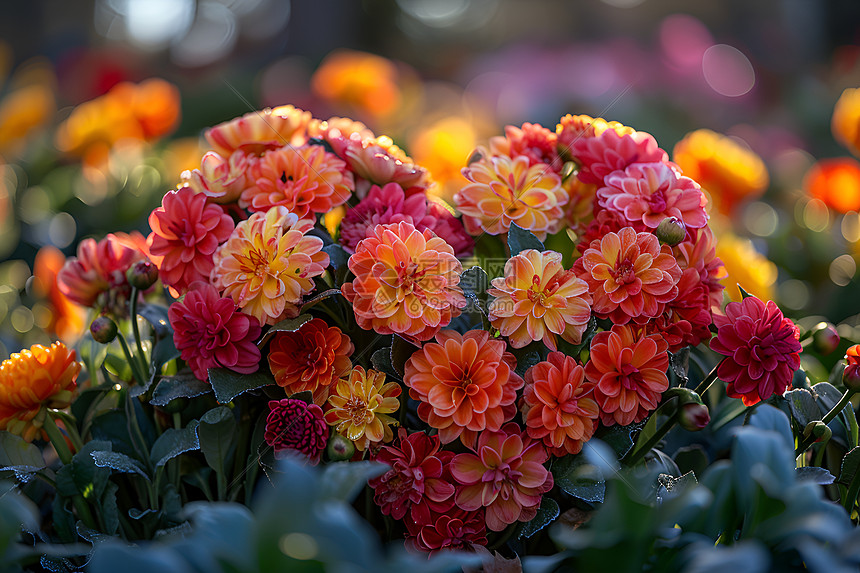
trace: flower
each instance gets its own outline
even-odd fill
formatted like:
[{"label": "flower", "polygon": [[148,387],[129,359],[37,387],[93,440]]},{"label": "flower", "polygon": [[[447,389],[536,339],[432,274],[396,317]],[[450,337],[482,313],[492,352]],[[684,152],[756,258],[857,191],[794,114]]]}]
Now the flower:
[{"label": "flower", "polygon": [[275,458],[280,459],[285,457],[289,450],[300,452],[306,456],[313,466],[319,463],[322,452],[326,447],[329,431],[323,417],[322,409],[317,404],[309,404],[301,400],[285,398],[280,400],[272,400],[268,404],[270,410],[267,416],[264,437],[266,443],[274,448]]},{"label": "flower", "polygon": [[632,227],[624,227],[618,233],[608,232],[602,239],[592,241],[591,245],[575,263],[574,270],[579,277],[584,279],[593,298],[593,309],[598,318],[610,318],[615,324],[624,324],[632,320],[644,322],[661,314],[667,303],[672,301],[678,294],[677,284],[681,276],[681,270],[668,245],[661,246],[656,236],[647,232],[636,232]]},{"label": "flower", "polygon": [[233,300],[228,297],[220,297],[216,289],[207,283],[201,281],[193,284],[182,300],[173,303],[168,310],[168,318],[174,331],[173,336],[176,347],[181,353],[181,358],[186,361],[196,377],[201,380],[208,380],[208,368],[223,367],[239,373],[249,374],[257,371],[261,354],[255,343],[261,333],[261,326],[256,318],[238,311]]},{"label": "flower", "polygon": [[627,221],[623,215],[617,212],[601,208],[582,233],[577,244],[577,249],[582,255],[590,247],[593,241],[602,239],[607,233],[612,232],[618,234],[623,227],[632,227],[636,232],[648,231],[647,227],[640,221],[633,222]]},{"label": "flower", "polygon": [[664,312],[653,320],[647,323],[648,334],[659,333],[665,338],[671,352],[676,352],[685,346],[695,346],[711,337],[710,326],[712,322],[712,309],[708,286],[700,277],[698,270],[694,268],[683,269],[678,285],[678,295],[671,301],[667,303]]},{"label": "flower", "polygon": [[255,213],[237,225],[227,242],[220,246],[213,256],[214,266],[209,277],[212,283],[235,301],[244,312],[256,318],[263,324],[273,324],[284,317],[297,314],[296,303],[300,302],[301,297],[314,289],[313,277],[321,275],[329,263],[329,256],[322,251],[323,243],[321,239],[306,234],[313,228],[314,220],[300,219],[283,207],[276,206],[263,213]]},{"label": "flower", "polygon": [[594,397],[600,409],[600,417],[603,424],[608,426],[618,424],[623,426],[643,420],[658,406],[662,392],[668,389],[669,383],[666,372],[669,365],[666,341],[660,335],[646,335],[640,326],[615,324],[610,330],[597,333],[591,341],[589,362],[585,365],[585,377],[594,384]]},{"label": "flower", "polygon": [[473,446],[479,432],[487,429],[497,431],[516,414],[516,393],[523,385],[523,379],[514,372],[516,361],[513,355],[507,351],[504,341],[492,339],[487,331],[473,330],[461,335],[453,330],[442,330],[436,334],[436,342],[429,342],[406,361],[404,382],[410,389],[410,397],[419,401],[418,416],[438,431],[442,443],[449,443],[459,438],[466,445]]},{"label": "flower", "polygon": [[277,384],[285,389],[287,396],[308,390],[313,393],[315,403],[323,405],[328,397],[330,386],[341,377],[348,375],[352,366],[349,357],[354,352],[354,346],[348,336],[335,326],[328,326],[324,320],[315,318],[303,324],[298,330],[293,332],[285,331],[278,332],[271,341],[269,348],[268,362]]},{"label": "flower", "polygon": [[540,440],[532,440],[525,432],[521,433],[518,425],[512,422],[502,427],[500,431],[485,431],[480,434],[476,448],[471,452],[456,455],[451,463],[451,474],[462,486],[456,494],[455,501],[458,507],[470,512],[485,506],[487,527],[494,531],[501,531],[508,525],[517,521],[528,521],[535,517],[543,494],[553,488],[553,475],[542,465],[549,457]]},{"label": "flower", "polygon": [[346,170],[346,164],[336,156],[318,145],[306,145],[299,147],[288,146],[266,152],[249,168],[249,186],[240,194],[239,205],[253,212],[266,211],[273,206],[283,206],[302,219],[313,213],[325,213],[349,200],[354,183],[352,174]]},{"label": "flower", "polygon": [[562,162],[559,158],[557,149],[557,134],[538,124],[524,123],[520,129],[511,125],[505,126],[505,136],[497,136],[490,138],[489,145],[491,154],[511,157],[524,156],[529,160],[529,165],[541,164],[545,168],[552,168],[556,173],[560,170]]},{"label": "flower", "polygon": [[428,229],[451,245],[457,258],[466,258],[472,255],[475,245],[473,238],[467,233],[461,221],[451,212],[447,206],[435,200],[429,199],[427,203],[427,215],[416,226],[419,230]]},{"label": "flower", "polygon": [[0,152],[5,154],[21,152],[31,136],[51,121],[55,115],[57,107],[53,87],[49,85],[51,81],[45,81],[18,87],[6,95],[0,102]]},{"label": "flower", "polygon": [[399,407],[398,397],[401,393],[401,387],[395,382],[385,383],[385,374],[370,369],[366,371],[360,366],[355,366],[347,379],[339,380],[327,402],[332,407],[325,414],[324,418],[327,424],[335,427],[336,431],[351,440],[360,451],[365,451],[372,443],[389,442],[393,439],[392,425],[397,423],[395,419],[388,415],[396,411]]},{"label": "flower", "polygon": [[314,93],[325,100],[350,107],[360,115],[366,114],[375,118],[382,118],[394,113],[400,104],[401,98],[398,67],[391,61],[378,55],[352,50],[337,50],[326,56],[311,78],[311,85]]},{"label": "flower", "polygon": [[50,334],[56,335],[59,340],[67,344],[71,345],[78,340],[84,327],[85,313],[84,309],[70,300],[61,290],[57,281],[58,274],[67,260],[60,250],[51,245],[45,245],[39,249],[35,257],[34,264],[32,288],[34,296],[45,299],[47,309],[50,313],[50,320],[45,330]]},{"label": "flower", "polygon": [[[672,249],[681,270],[694,269],[698,272],[700,281],[707,289],[710,309],[721,309],[723,301],[723,292],[725,288],[721,282],[726,276],[726,270],[721,259],[716,255],[717,241],[709,226],[698,229],[688,229],[686,239]],[[679,280],[679,291],[683,288]]]},{"label": "flower", "polygon": [[715,247],[715,253],[723,264],[727,274],[721,281],[731,299],[737,301],[742,298],[738,286],[742,287],[749,293],[764,299],[772,299],[775,295],[775,285],[778,273],[776,265],[759,252],[749,239],[737,236],[727,231],[720,234],[720,238]]},{"label": "flower", "polygon": [[727,395],[734,398],[741,398],[746,406],[750,406],[775,394],[782,395],[791,384],[793,374],[800,366],[800,354],[799,330],[790,319],[786,318],[773,301],[764,302],[754,296],[749,296],[738,302],[731,302],[726,305],[725,315],[714,315],[714,323],[718,330],[716,336],[710,341],[710,349],[727,357],[719,364],[717,372],[719,378],[727,382]]},{"label": "flower", "polygon": [[455,256],[451,246],[428,230],[419,233],[411,223],[401,222],[396,224],[379,225],[374,228],[373,234],[359,243],[356,252],[349,260],[348,265],[355,278],[353,282],[344,284],[341,290],[353,307],[358,325],[365,330],[374,330],[380,334],[395,333],[421,341],[429,339],[458,315],[466,302],[459,284],[462,266]]},{"label": "flower", "polygon": [[803,177],[803,187],[811,197],[821,200],[829,207],[840,213],[846,213],[860,210],[860,162],[848,157],[818,160]]},{"label": "flower", "polygon": [[368,137],[358,132],[338,137],[331,137],[327,140],[338,156],[345,161],[348,167],[356,176],[356,195],[360,198],[364,197],[372,184],[383,186],[388,183],[397,183],[409,194],[413,192],[424,191],[431,185],[430,175],[425,168],[418,165],[386,136]]},{"label": "flower", "polygon": [[584,136],[574,139],[570,145],[570,154],[581,167],[576,176],[585,183],[603,184],[606,176],[615,171],[622,170],[635,163],[665,163],[669,160],[667,153],[658,147],[656,140],[648,133],[609,128],[593,136]]},{"label": "flower", "polygon": [[733,138],[722,135],[706,129],[700,129],[687,134],[673,149],[673,159],[686,176],[698,182],[709,194],[716,208],[725,215],[731,215],[740,202],[761,196],[769,185],[769,176],[766,166],[759,156]]},{"label": "flower", "polygon": [[219,205],[208,203],[206,195],[196,194],[191,188],[185,187],[167,193],[162,200],[162,206],[153,210],[149,217],[149,224],[152,230],[147,241],[152,261],[158,268],[160,278],[164,284],[171,287],[176,295],[187,290],[190,284],[199,280],[207,280],[213,268],[213,255],[218,246],[229,238],[234,228],[233,220]]},{"label": "flower", "polygon": [[467,230],[474,236],[485,232],[494,235],[506,233],[512,222],[532,232],[541,240],[545,239],[548,233],[555,233],[561,225],[568,194],[562,186],[560,177],[542,164],[530,165],[528,157],[520,155],[514,158],[499,155],[487,157],[471,164],[463,170],[463,175],[470,181],[454,197],[456,206],[463,215],[463,220]]},{"label": "flower", "polygon": [[700,228],[707,224],[708,216],[705,210],[707,201],[698,184],[690,178],[678,175],[672,167],[665,163],[635,163],[623,170],[614,171],[604,177],[604,186],[597,190],[598,202],[600,206],[623,214],[628,221],[635,222],[642,221],[649,229],[656,229],[666,217],[674,217],[682,221],[687,227]]},{"label": "flower", "polygon": [[843,91],[835,105],[831,121],[831,130],[835,139],[851,151],[854,155],[860,156],[860,89],[847,88]]},{"label": "flower", "polygon": [[593,118],[587,115],[575,115],[568,114],[559,120],[556,128],[558,152],[562,157],[570,158],[572,147],[575,141],[585,138],[597,137],[607,130],[613,130],[620,136],[636,133],[634,129],[626,126],[616,121],[607,121],[602,118]]},{"label": "flower", "polygon": [[76,361],[76,352],[67,348],[62,342],[56,342],[48,347],[37,344],[18,353],[14,353],[0,364],[0,430],[5,430],[18,435],[29,442],[35,438],[41,429],[45,413],[40,414],[44,408],[62,409],[69,405],[76,390],[76,379],[82,365]]},{"label": "flower", "polygon": [[860,391],[860,344],[855,344],[847,349],[845,357],[846,365],[843,374],[843,382],[847,389],[855,392]]},{"label": "flower", "polygon": [[214,203],[225,204],[237,201],[242,193],[248,185],[246,174],[253,162],[251,157],[242,152],[234,152],[227,159],[212,150],[203,155],[199,169],[187,170],[182,172],[180,177],[184,185],[189,187],[197,193],[201,193],[207,196]]},{"label": "flower", "polygon": [[450,481],[448,466],[454,454],[447,451],[440,451],[441,445],[438,436],[429,436],[421,431],[408,435],[404,428],[398,429],[399,447],[383,446],[374,459],[389,465],[390,469],[380,476],[372,479],[367,483],[375,490],[374,500],[384,514],[400,520],[409,515],[409,522],[428,523],[432,512],[445,514],[454,506],[455,487]]},{"label": "flower", "polygon": [[431,556],[442,550],[461,551],[468,551],[473,550],[475,546],[483,546],[487,545],[485,513],[482,508],[474,511],[466,511],[455,507],[443,513],[432,513],[426,521],[405,520],[409,535],[406,540],[407,546],[417,550],[429,552]]},{"label": "flower", "polygon": [[220,156],[229,159],[236,150],[252,155],[260,155],[269,149],[277,149],[287,145],[303,145],[306,141],[306,130],[311,118],[310,112],[299,110],[290,104],[272,109],[268,108],[248,113],[238,118],[220,124],[206,131],[204,135],[207,141]]},{"label": "flower", "polygon": [[509,339],[513,348],[521,348],[532,341],[541,340],[553,351],[557,348],[557,336],[578,345],[591,317],[591,297],[588,293],[588,285],[571,271],[565,271],[561,264],[562,254],[552,251],[539,252],[533,249],[527,249],[512,257],[505,264],[504,277],[494,278],[488,293],[495,298],[488,307],[490,323]]},{"label": "flower", "polygon": [[468,157],[477,143],[476,128],[469,119],[459,116],[449,116],[428,125],[422,125],[409,137],[408,146],[416,162],[426,168],[428,172],[433,174],[433,179],[436,184],[428,190],[428,194],[438,197],[453,205],[454,194],[466,184],[461,174],[463,158]]},{"label": "flower", "polygon": [[596,429],[599,413],[598,406],[591,394],[594,384],[586,380],[583,367],[572,357],[556,352],[550,352],[547,361],[540,362],[526,371],[523,414],[528,435],[535,439],[541,439],[550,453],[559,457],[580,452],[583,444],[591,437]]}]

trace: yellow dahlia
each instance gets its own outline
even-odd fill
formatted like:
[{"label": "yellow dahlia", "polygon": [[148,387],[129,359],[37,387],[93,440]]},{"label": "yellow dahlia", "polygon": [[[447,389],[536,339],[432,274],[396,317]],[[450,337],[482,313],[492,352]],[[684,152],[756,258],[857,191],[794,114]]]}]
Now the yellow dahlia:
[{"label": "yellow dahlia", "polygon": [[846,147],[855,155],[860,156],[860,88],[854,89],[849,88],[843,91],[834,108],[831,123],[831,130],[835,139]]},{"label": "yellow dahlia", "polygon": [[534,233],[541,240],[558,231],[563,221],[564,208],[568,201],[568,193],[562,186],[560,177],[546,165],[540,163],[530,166],[528,156],[511,157],[501,155],[482,158],[462,170],[469,183],[454,196],[455,204],[462,214],[464,223],[468,231],[475,236],[484,232],[494,235],[504,234],[509,230],[511,222]]},{"label": "yellow dahlia", "polygon": [[396,420],[388,415],[396,411],[400,405],[398,397],[401,393],[401,386],[395,382],[385,383],[385,374],[370,369],[366,371],[360,366],[355,366],[347,379],[339,380],[327,402],[331,407],[324,416],[326,423],[335,427],[336,431],[351,440],[360,451],[364,451],[372,444],[392,441],[393,433],[391,426],[397,424]]},{"label": "yellow dahlia", "polygon": [[542,340],[550,350],[557,350],[557,335],[574,344],[578,344],[591,316],[591,297],[588,292],[588,285],[571,271],[565,271],[562,266],[562,254],[552,251],[539,252],[533,249],[526,249],[506,262],[504,276],[493,279],[489,294],[495,297],[489,308],[489,317],[491,324],[507,337],[514,348],[521,348],[533,341]]},{"label": "yellow dahlia", "polygon": [[76,379],[82,365],[76,361],[76,352],[67,348],[62,342],[56,342],[49,347],[34,345],[28,350],[23,350],[19,353],[14,353],[0,365],[0,429],[19,435],[27,441],[31,441],[37,436],[44,420],[43,408],[65,408],[70,404],[76,388]]},{"label": "yellow dahlia", "polygon": [[574,115],[568,114],[562,117],[556,127],[557,143],[560,155],[569,159],[571,146],[578,139],[590,137],[596,137],[608,129],[612,129],[620,136],[634,134],[635,130],[616,121],[608,121],[600,117],[596,118],[586,115]]},{"label": "yellow dahlia", "polygon": [[306,140],[306,129],[311,119],[310,112],[299,110],[290,104],[272,109],[268,108],[248,113],[240,117],[220,124],[206,131],[205,137],[215,152],[227,159],[232,153],[237,150],[257,156],[270,149],[276,149],[289,144],[302,145]]},{"label": "yellow dahlia", "polygon": [[314,288],[313,278],[323,273],[329,262],[329,256],[322,251],[323,243],[320,238],[305,235],[314,227],[311,219],[300,219],[285,208],[277,206],[264,213],[255,213],[247,220],[239,223],[228,240],[215,253],[213,259],[214,265],[210,277],[211,282],[227,296],[231,297],[243,312],[257,318],[261,324],[272,324],[297,313],[296,303]]},{"label": "yellow dahlia", "polygon": [[721,260],[728,275],[721,282],[732,300],[740,301],[742,297],[738,288],[738,284],[751,294],[763,300],[773,300],[775,296],[775,285],[777,277],[777,266],[756,250],[751,241],[728,232],[720,233],[716,246],[716,256]]}]

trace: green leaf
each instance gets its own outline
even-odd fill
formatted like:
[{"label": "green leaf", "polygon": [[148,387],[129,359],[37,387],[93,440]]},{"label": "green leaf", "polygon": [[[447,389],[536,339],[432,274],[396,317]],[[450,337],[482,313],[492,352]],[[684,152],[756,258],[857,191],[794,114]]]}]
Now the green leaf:
[{"label": "green leaf", "polygon": [[230,402],[237,396],[245,392],[263,387],[275,383],[274,379],[271,374],[262,370],[252,374],[240,374],[225,368],[210,368],[208,371],[209,379],[216,398],[219,403],[225,404]]},{"label": "green leaf", "polygon": [[97,466],[92,456],[93,452],[97,451],[110,450],[111,445],[108,441],[92,440],[85,444],[81,450],[73,456],[72,461],[59,469],[56,476],[56,484],[57,492],[61,495],[69,497],[80,494],[86,499],[96,502],[102,497],[111,473],[110,469]]},{"label": "green leaf", "polygon": [[615,452],[616,456],[620,459],[632,449],[634,442],[634,437],[645,425],[645,421],[624,426],[614,425],[595,436],[600,439],[610,447]]},{"label": "green leaf", "polygon": [[112,447],[98,449],[120,452],[139,459],[139,455],[129,434],[128,427],[129,421],[122,411],[118,410],[110,410],[93,418],[91,428],[91,432],[94,439],[108,441]]},{"label": "green leaf", "polygon": [[147,304],[138,309],[138,314],[148,321],[152,326],[157,337],[162,338],[172,338],[173,330],[170,324],[168,316],[168,308],[163,306],[152,304]]},{"label": "green leaf", "polygon": [[690,348],[684,347],[676,353],[669,353],[669,359],[670,367],[668,373],[670,377],[671,386],[686,386],[688,379]]},{"label": "green leaf", "polygon": [[7,431],[0,431],[0,472],[12,471],[20,481],[29,481],[31,475],[45,467],[45,463],[38,447]]},{"label": "green leaf", "polygon": [[307,300],[302,305],[300,311],[304,313],[315,305],[326,299],[342,294],[339,288],[332,289],[328,289],[322,292],[321,292]]},{"label": "green leaf", "polygon": [[220,406],[208,411],[201,417],[197,432],[200,448],[203,453],[208,465],[218,472],[223,473],[232,449],[236,441],[236,430],[237,424],[232,410],[224,406]]},{"label": "green leaf", "polygon": [[740,284],[737,284],[738,287],[741,295],[742,295],[742,299],[745,299],[752,296],[752,295],[745,290]]},{"label": "green leaf", "polygon": [[519,532],[518,539],[526,539],[531,537],[543,529],[555,520],[560,515],[560,510],[557,502],[548,496],[544,495],[537,513],[533,519],[528,522],[524,523]]},{"label": "green leaf", "polygon": [[391,363],[391,347],[385,347],[374,351],[371,357],[371,363],[374,369],[387,375],[398,379],[400,376]]},{"label": "green leaf", "polygon": [[545,250],[543,243],[531,232],[520,227],[512,222],[508,234],[508,244],[510,251],[512,257],[527,249],[534,249],[541,252]]},{"label": "green leaf", "polygon": [[166,376],[161,378],[154,390],[150,403],[157,406],[165,406],[173,400],[177,398],[192,398],[210,392],[212,389],[211,385],[198,379],[193,375]]},{"label": "green leaf", "polygon": [[479,266],[473,266],[462,273],[459,284],[466,298],[474,305],[474,309],[486,314],[489,310],[487,305],[488,295],[487,291],[490,286],[490,281],[488,276],[484,269]]},{"label": "green leaf", "polygon": [[335,284],[339,286],[343,284],[349,271],[348,266],[349,255],[341,245],[337,244],[331,244],[322,249],[329,255],[330,265],[334,271],[333,273]]},{"label": "green leaf", "polygon": [[119,486],[112,482],[108,482],[99,504],[101,510],[100,515],[104,525],[105,532],[109,536],[115,535],[119,528],[119,511],[117,503],[117,494],[119,490]]},{"label": "green leaf", "polygon": [[393,335],[391,350],[391,363],[394,369],[398,374],[398,378],[402,379],[404,375],[406,363],[411,355],[420,348],[397,334]]},{"label": "green leaf", "polygon": [[749,426],[757,427],[766,430],[774,431],[782,437],[786,447],[793,452],[795,442],[794,438],[787,415],[777,408],[768,404],[762,404],[754,410],[749,420]]},{"label": "green leaf", "polygon": [[185,452],[199,449],[199,442],[197,432],[198,422],[194,419],[184,429],[167,429],[156,441],[153,445],[150,455],[151,462],[157,467],[162,466],[171,459]]},{"label": "green leaf", "polygon": [[304,402],[307,404],[313,404],[313,393],[310,391],[302,391],[293,394],[289,396],[289,399],[299,400]]},{"label": "green leaf", "polygon": [[162,367],[168,362],[179,357],[181,353],[176,347],[174,341],[173,336],[167,336],[162,338],[156,343],[152,353],[152,371],[156,375],[161,372]]},{"label": "green leaf", "polygon": [[115,452],[108,450],[98,450],[91,453],[96,466],[102,468],[109,468],[121,473],[135,473],[148,480],[150,479],[138,461],[119,452]]},{"label": "green leaf", "polygon": [[698,475],[702,475],[709,463],[708,457],[703,447],[698,444],[691,444],[693,445],[681,447],[675,454],[673,458],[681,473],[687,473],[691,471]]},{"label": "green leaf", "polygon": [[385,473],[390,467],[385,464],[370,461],[348,462],[344,461],[327,464],[319,479],[321,489],[319,494],[322,498],[335,499],[350,503],[362,488],[366,485],[368,480]]},{"label": "green leaf", "polygon": [[793,416],[801,428],[805,428],[810,422],[821,419],[821,414],[819,409],[811,392],[802,388],[788,391],[784,395]]},{"label": "green leaf", "polygon": [[834,483],[835,477],[830,472],[823,468],[812,466],[808,466],[804,467],[796,468],[796,477],[799,482],[808,482],[820,485],[828,485]]},{"label": "green leaf", "polygon": [[841,463],[840,472],[837,481],[839,483],[848,486],[854,479],[860,468],[860,447],[855,447],[845,455]]},{"label": "green leaf", "polygon": [[86,366],[92,379],[95,373],[100,369],[108,353],[108,345],[102,344],[94,341],[91,334],[88,329],[77,344],[77,349],[83,362]]},{"label": "green leaf", "polygon": [[553,465],[552,470],[555,484],[563,491],[574,497],[590,503],[600,502],[604,501],[605,487],[605,482],[602,474],[597,467],[588,463],[583,455],[569,455],[560,459]]},{"label": "green leaf", "polygon": [[525,347],[518,349],[513,349],[513,353],[516,359],[516,363],[515,372],[521,377],[525,376],[526,371],[536,365],[541,361],[541,355],[538,349],[542,345],[539,343],[532,343]]},{"label": "green leaf", "polygon": [[262,348],[273,336],[279,332],[295,332],[305,323],[309,321],[313,318],[311,314],[300,314],[298,317],[281,321],[272,326],[264,335],[258,344],[258,346]]}]

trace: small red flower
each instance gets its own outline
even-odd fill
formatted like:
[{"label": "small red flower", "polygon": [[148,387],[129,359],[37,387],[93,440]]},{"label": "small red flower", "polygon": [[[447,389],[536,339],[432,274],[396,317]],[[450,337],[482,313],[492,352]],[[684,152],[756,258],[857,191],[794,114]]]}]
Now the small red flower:
[{"label": "small red flower", "polygon": [[280,459],[286,456],[289,450],[297,451],[306,456],[312,465],[319,463],[321,453],[325,449],[329,433],[328,427],[323,418],[323,413],[320,407],[314,404],[309,404],[301,400],[287,398],[268,402],[270,411],[267,417],[264,438],[267,444],[274,448],[275,457]]}]

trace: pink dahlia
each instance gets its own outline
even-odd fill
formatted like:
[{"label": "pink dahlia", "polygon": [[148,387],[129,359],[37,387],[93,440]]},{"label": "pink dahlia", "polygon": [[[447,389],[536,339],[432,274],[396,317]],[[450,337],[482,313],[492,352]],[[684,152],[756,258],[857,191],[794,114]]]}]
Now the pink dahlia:
[{"label": "pink dahlia", "polygon": [[580,166],[577,178],[586,183],[603,184],[604,177],[617,170],[622,170],[635,163],[668,162],[668,154],[660,148],[653,136],[644,132],[620,133],[614,129],[606,129],[598,135],[578,137],[570,143],[570,153]]},{"label": "pink dahlia", "polygon": [[598,205],[622,214],[628,220],[632,222],[640,221],[653,230],[667,217],[675,217],[683,222],[687,227],[700,228],[707,224],[708,216],[705,210],[707,201],[698,184],[688,177],[680,176],[670,165],[661,162],[633,164],[623,170],[614,171],[604,177],[604,186],[597,190]]},{"label": "pink dahlia", "polygon": [[750,406],[775,394],[782,395],[791,383],[794,372],[799,368],[801,347],[799,340],[799,330],[790,319],[786,318],[773,301],[764,302],[751,295],[739,302],[730,302],[725,309],[725,316],[714,315],[714,323],[718,329],[717,334],[710,342],[711,349],[727,357],[720,364],[717,371],[719,378],[727,382],[727,395],[734,398],[741,398],[746,406]]},{"label": "pink dahlia", "polygon": [[224,367],[242,374],[250,374],[258,369],[261,354],[255,343],[261,333],[261,327],[257,319],[238,311],[233,300],[228,297],[220,297],[217,290],[209,284],[201,281],[193,284],[183,299],[172,304],[168,310],[168,318],[174,330],[174,343],[181,354],[181,358],[186,361],[197,378],[207,381],[209,368]]},{"label": "pink dahlia", "polygon": [[686,240],[672,248],[681,270],[695,269],[702,284],[707,288],[709,304],[711,309],[720,309],[722,305],[724,286],[721,281],[727,276],[725,268],[721,260],[716,255],[716,238],[709,226],[698,229],[688,229]]},{"label": "pink dahlia", "polygon": [[529,161],[529,165],[542,164],[556,172],[560,171],[561,163],[557,150],[557,134],[538,124],[524,123],[521,128],[509,125],[505,127],[505,135],[490,138],[489,145],[491,155],[505,155],[510,157],[525,156]]},{"label": "pink dahlia", "polygon": [[167,193],[163,198],[162,205],[150,213],[149,222],[152,231],[148,238],[148,243],[152,261],[158,267],[161,280],[177,294],[186,291],[192,282],[208,279],[213,267],[213,255],[218,246],[229,238],[234,228],[233,221],[218,204],[208,203],[206,195],[196,193],[188,186]]},{"label": "pink dahlia", "polygon": [[196,192],[209,197],[212,202],[220,204],[232,203],[238,199],[242,192],[248,185],[246,174],[251,164],[256,160],[256,156],[250,156],[240,151],[236,151],[227,159],[212,150],[203,155],[200,169],[182,171],[181,178],[184,185],[190,187]]},{"label": "pink dahlia", "polygon": [[329,432],[328,427],[323,418],[322,408],[315,404],[309,404],[301,400],[285,398],[280,400],[273,400],[268,403],[270,411],[267,417],[264,438],[267,444],[274,448],[275,457],[280,459],[286,456],[290,450],[306,455],[312,466],[319,463],[322,451],[326,448]]},{"label": "pink dahlia", "polygon": [[406,540],[407,547],[418,550],[428,552],[433,555],[443,550],[460,551],[473,551],[476,546],[483,546],[487,545],[485,514],[483,508],[473,511],[466,511],[455,507],[443,513],[431,513],[427,519],[422,521],[405,520],[409,535]]},{"label": "pink dahlia", "polygon": [[426,190],[432,183],[429,174],[426,169],[418,165],[386,136],[374,137],[367,137],[360,131],[338,137],[331,137],[327,140],[338,156],[346,162],[349,168],[356,176],[356,193],[361,199],[365,196],[371,185],[384,185],[388,183],[397,183],[409,194]]}]

